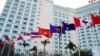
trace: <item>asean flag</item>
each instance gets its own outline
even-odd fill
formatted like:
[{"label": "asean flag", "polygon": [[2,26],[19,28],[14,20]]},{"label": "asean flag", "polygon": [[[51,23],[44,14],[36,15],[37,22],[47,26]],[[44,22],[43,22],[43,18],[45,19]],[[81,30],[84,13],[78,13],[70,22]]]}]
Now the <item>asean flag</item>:
[{"label": "asean flag", "polygon": [[50,30],[49,29],[39,28],[39,35],[43,35],[47,37],[47,38],[51,38],[52,36],[52,34]]}]

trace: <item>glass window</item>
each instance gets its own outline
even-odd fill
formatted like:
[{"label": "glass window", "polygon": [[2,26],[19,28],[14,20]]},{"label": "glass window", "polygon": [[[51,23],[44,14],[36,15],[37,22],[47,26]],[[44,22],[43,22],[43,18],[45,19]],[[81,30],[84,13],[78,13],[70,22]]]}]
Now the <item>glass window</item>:
[{"label": "glass window", "polygon": [[5,19],[4,18],[0,18],[0,21],[5,21]]},{"label": "glass window", "polygon": [[9,29],[5,29],[5,32],[10,32],[10,30]]},{"label": "glass window", "polygon": [[28,20],[28,18],[24,18],[24,20]]},{"label": "glass window", "polygon": [[19,26],[15,25],[14,28],[19,28]]},{"label": "glass window", "polygon": [[6,24],[6,27],[11,27],[13,25],[9,24]]},{"label": "glass window", "polygon": [[10,17],[14,18],[14,15],[10,15]]},{"label": "glass window", "polygon": [[0,26],[3,26],[5,24],[1,23],[0,22]]},{"label": "glass window", "polygon": [[13,31],[11,32],[13,33],[17,33],[19,32],[15,30]]},{"label": "glass window", "polygon": [[28,23],[24,22],[22,24],[26,25]]},{"label": "glass window", "polygon": [[17,19],[21,19],[21,17],[19,16],[17,16]]},{"label": "glass window", "polygon": [[6,16],[8,15],[3,13],[2,16]]},{"label": "glass window", "polygon": [[37,0],[34,0],[34,2],[37,2]]},{"label": "glass window", "polygon": [[34,21],[34,19],[30,19],[30,21]]},{"label": "glass window", "polygon": [[0,33],[2,31],[1,27],[0,29]]},{"label": "glass window", "polygon": [[30,26],[33,26],[33,23],[29,23]]},{"label": "glass window", "polygon": [[22,46],[22,43],[18,43],[19,46]]},{"label": "glass window", "polygon": [[89,46],[93,46],[93,44],[89,44]]},{"label": "glass window", "polygon": [[8,18],[8,22],[13,22],[13,20],[9,19]]},{"label": "glass window", "polygon": [[26,27],[21,27],[21,29],[26,29]]},{"label": "glass window", "polygon": [[20,21],[15,21],[15,23],[19,23],[20,25]]}]

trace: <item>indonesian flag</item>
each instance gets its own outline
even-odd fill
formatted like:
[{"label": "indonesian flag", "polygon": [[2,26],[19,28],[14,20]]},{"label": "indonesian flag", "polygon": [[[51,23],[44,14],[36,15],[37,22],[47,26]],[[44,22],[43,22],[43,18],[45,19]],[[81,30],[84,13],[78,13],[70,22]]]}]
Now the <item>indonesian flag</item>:
[{"label": "indonesian flag", "polygon": [[75,27],[80,27],[81,26],[80,19],[76,17],[74,17],[74,21]]}]

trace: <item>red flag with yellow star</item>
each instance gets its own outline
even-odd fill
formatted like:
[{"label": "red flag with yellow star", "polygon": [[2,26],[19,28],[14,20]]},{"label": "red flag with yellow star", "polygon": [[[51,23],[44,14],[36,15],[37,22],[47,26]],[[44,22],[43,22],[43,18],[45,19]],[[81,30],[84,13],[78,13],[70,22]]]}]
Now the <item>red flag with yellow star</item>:
[{"label": "red flag with yellow star", "polygon": [[47,37],[47,38],[51,38],[52,36],[52,34],[50,30],[49,29],[39,28],[39,35],[43,35]]}]

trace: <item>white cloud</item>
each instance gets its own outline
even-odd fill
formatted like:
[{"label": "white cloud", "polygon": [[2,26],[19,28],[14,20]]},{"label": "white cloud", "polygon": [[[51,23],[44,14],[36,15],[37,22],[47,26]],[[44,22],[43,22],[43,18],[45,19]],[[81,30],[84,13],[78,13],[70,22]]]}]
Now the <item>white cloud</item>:
[{"label": "white cloud", "polygon": [[66,7],[77,8],[85,5],[89,3],[87,2],[90,0],[53,0],[55,4],[56,4]]}]

